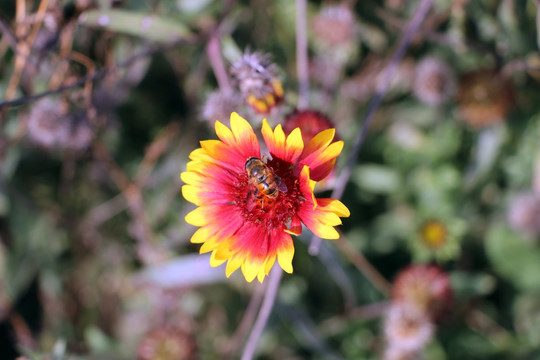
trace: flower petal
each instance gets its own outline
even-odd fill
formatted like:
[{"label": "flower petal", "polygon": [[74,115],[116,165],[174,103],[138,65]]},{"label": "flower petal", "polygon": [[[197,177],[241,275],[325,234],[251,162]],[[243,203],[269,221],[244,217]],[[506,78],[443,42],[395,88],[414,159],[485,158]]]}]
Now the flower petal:
[{"label": "flower petal", "polygon": [[285,272],[289,273],[293,273],[292,261],[294,254],[294,247],[292,239],[289,234],[283,234],[281,241],[281,246],[277,250],[277,256],[278,262],[280,266]]},{"label": "flower petal", "polygon": [[258,274],[261,269],[264,265],[264,260],[262,260],[258,258],[246,257],[245,261],[244,262],[241,267],[242,272],[247,282],[252,282],[253,280]]},{"label": "flower petal", "polygon": [[215,259],[220,260],[227,260],[217,257],[217,251],[215,251],[220,245],[223,241],[223,239],[217,236],[213,236],[209,238],[202,244],[202,245],[199,250],[200,255],[201,254],[213,251],[213,255]]},{"label": "flower petal", "polygon": [[234,272],[241,267],[245,259],[245,255],[243,254],[238,254],[238,255],[231,257],[228,262],[226,268],[226,276],[227,278]]},{"label": "flower petal", "polygon": [[284,229],[284,231],[292,235],[296,235],[297,236],[301,234],[302,232],[302,224],[300,219],[298,216],[294,216],[291,220],[289,227]]},{"label": "flower petal", "polygon": [[224,260],[220,260],[215,258],[215,252],[212,252],[210,259],[210,264],[212,267],[216,267],[224,263],[226,261]]},{"label": "flower petal", "polygon": [[206,207],[201,206],[192,211],[185,216],[185,221],[189,224],[200,227],[207,225],[209,223],[209,219],[207,218],[207,214],[209,209]]},{"label": "flower petal", "polygon": [[183,185],[181,191],[182,189],[182,194],[185,199],[190,202],[195,204],[196,205],[202,205],[202,200],[198,193],[198,189],[194,186],[190,185]]},{"label": "flower petal", "polygon": [[258,150],[259,146],[257,138],[251,126],[248,122],[235,112],[232,112],[230,119],[231,129],[234,136],[236,140],[236,144],[240,145],[243,144],[251,150]]},{"label": "flower petal", "polygon": [[225,143],[230,145],[234,145],[235,143],[235,138],[231,130],[225,125],[219,121],[215,121],[215,127],[216,135]]},{"label": "flower petal", "polygon": [[330,144],[333,139],[335,135],[335,129],[331,128],[332,129],[327,129],[322,131],[313,137],[308,143],[304,151],[305,154],[308,155],[322,148],[326,147]]},{"label": "flower petal", "polygon": [[336,158],[340,154],[342,150],[344,145],[343,141],[339,141],[334,143],[325,148],[322,148],[301,159],[301,164],[309,165],[311,177],[316,180],[319,181],[325,178],[331,172],[334,167]]},{"label": "flower petal", "polygon": [[263,137],[267,146],[268,150],[272,156],[293,164],[296,162],[302,153],[304,145],[303,142],[300,129],[295,129],[287,138],[280,124],[272,131],[266,119],[263,119],[262,131]]},{"label": "flower petal", "polygon": [[268,256],[265,266],[264,271],[265,275],[268,275],[274,264],[276,259],[276,256],[270,256],[269,258]]},{"label": "flower petal", "polygon": [[191,243],[203,243],[215,234],[212,230],[214,230],[212,228],[208,226],[204,226],[204,227],[199,228],[192,236],[190,240]]},{"label": "flower petal", "polygon": [[302,206],[299,212],[299,216],[304,224],[318,237],[328,239],[335,239],[339,238],[339,234],[333,227],[341,224],[341,219],[338,217],[348,217],[350,214],[349,210],[339,201],[334,199],[317,199],[318,204],[316,208],[313,208],[308,205]]},{"label": "flower petal", "polygon": [[327,211],[330,211],[334,213],[340,217],[348,217],[350,216],[350,212],[348,208],[340,201],[335,199],[327,198],[320,198],[322,199],[317,199],[318,203],[319,206]]}]

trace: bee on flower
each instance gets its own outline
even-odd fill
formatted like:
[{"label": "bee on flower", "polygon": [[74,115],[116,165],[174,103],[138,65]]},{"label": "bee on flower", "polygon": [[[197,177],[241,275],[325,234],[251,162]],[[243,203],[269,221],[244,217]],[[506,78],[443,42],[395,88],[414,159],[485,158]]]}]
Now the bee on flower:
[{"label": "bee on flower", "polygon": [[254,189],[249,191],[247,205],[248,210],[252,210],[256,203],[256,199],[264,199],[265,197],[269,199],[274,199],[278,196],[280,192],[286,193],[288,189],[284,182],[278,177],[274,173],[262,160],[256,157],[251,157],[246,162],[245,167],[248,174],[250,184],[254,185]]},{"label": "bee on flower", "polygon": [[211,252],[210,265],[217,266],[227,262],[225,275],[229,276],[239,268],[249,283],[256,277],[261,282],[268,275],[276,260],[284,271],[291,273],[294,247],[291,235],[300,235],[303,224],[317,236],[328,239],[336,239],[340,236],[334,227],[342,223],[340,218],[350,216],[349,210],[338,200],[326,198],[316,198],[313,193],[316,183],[331,174],[336,158],[343,148],[343,141],[334,141],[335,129],[329,129],[321,132],[304,145],[300,128],[296,128],[287,137],[280,124],[272,130],[267,121],[263,119],[262,134],[269,153],[268,159],[264,163],[257,137],[250,124],[236,113],[231,113],[230,128],[216,120],[215,128],[219,140],[201,141],[201,147],[189,154],[191,159],[181,177],[185,184],[182,188],[183,197],[199,207],[186,215],[186,222],[199,228],[191,238],[191,243],[201,243],[200,253]]}]

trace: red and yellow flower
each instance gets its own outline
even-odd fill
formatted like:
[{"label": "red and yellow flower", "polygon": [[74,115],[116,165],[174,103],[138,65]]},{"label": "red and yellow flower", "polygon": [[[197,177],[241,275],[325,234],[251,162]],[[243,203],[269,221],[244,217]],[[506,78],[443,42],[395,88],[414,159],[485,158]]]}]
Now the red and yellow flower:
[{"label": "red and yellow flower", "polygon": [[304,223],[316,236],[327,239],[336,239],[340,236],[334,227],[342,223],[340,217],[349,217],[349,211],[339,200],[324,198],[316,199],[313,193],[315,185],[332,171],[336,158],[343,149],[343,141],[332,142],[336,130],[329,129],[317,134],[305,147],[300,129],[295,129],[287,137],[279,124],[273,131],[263,119],[262,134],[271,157],[266,164],[287,187],[287,192],[280,192],[275,199],[265,196],[258,198],[254,207],[248,205],[251,192],[250,183],[245,167],[246,160],[252,157],[261,157],[258,139],[249,123],[237,114],[232,112],[230,120],[230,129],[219,121],[214,125],[219,140],[201,141],[201,147],[192,152],[186,171],[180,175],[185,184],[182,188],[183,197],[199,207],[186,215],[186,222],[200,228],[192,235],[191,242],[202,243],[200,253],[211,252],[210,265],[217,266],[227,262],[226,269],[227,277],[240,268],[249,283],[256,277],[262,282],[273,266],[276,259],[283,270],[292,274],[292,262],[294,247],[291,235],[300,235]]}]

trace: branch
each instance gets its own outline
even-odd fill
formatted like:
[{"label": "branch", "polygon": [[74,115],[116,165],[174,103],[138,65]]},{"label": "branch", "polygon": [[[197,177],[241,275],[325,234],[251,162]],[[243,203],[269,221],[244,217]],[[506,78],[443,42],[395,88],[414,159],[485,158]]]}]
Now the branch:
[{"label": "branch", "polygon": [[261,336],[272,310],[274,304],[281,279],[283,273],[280,267],[276,265],[272,270],[269,277],[269,284],[265,294],[261,308],[254,326],[247,341],[242,355],[241,360],[252,360],[254,355],[258,341]]},{"label": "branch", "polygon": [[[337,180],[336,185],[332,193],[331,197],[337,200],[341,198],[351,175],[352,169],[355,164],[367,132],[373,119],[375,113],[389,87],[392,77],[405,54],[415,33],[417,32],[432,6],[433,0],[422,0],[418,6],[413,17],[410,21],[404,34],[392,58],[385,68],[381,79],[377,87],[376,92],[368,108],[360,130],[357,135],[354,142],[353,148],[346,163]],[[318,255],[321,239],[318,237],[314,236],[308,250],[311,255]]]},{"label": "branch", "polygon": [[309,103],[309,67],[308,62],[307,39],[307,26],[306,22],[307,14],[307,7],[306,0],[296,0],[296,53],[297,59],[296,63],[297,69],[297,73],[299,84],[299,97],[297,107],[301,109],[307,108]]},{"label": "branch", "polygon": [[37,100],[44,97],[55,94],[81,86],[90,81],[93,81],[104,77],[117,69],[129,67],[138,60],[153,55],[171,50],[181,45],[192,43],[197,39],[191,38],[189,39],[183,39],[169,44],[153,47],[136,54],[120,62],[113,66],[99,70],[84,77],[79,78],[78,80],[70,84],[64,85],[57,88],[40,93],[15,99],[8,101],[0,102],[0,109],[7,107],[14,106]]}]

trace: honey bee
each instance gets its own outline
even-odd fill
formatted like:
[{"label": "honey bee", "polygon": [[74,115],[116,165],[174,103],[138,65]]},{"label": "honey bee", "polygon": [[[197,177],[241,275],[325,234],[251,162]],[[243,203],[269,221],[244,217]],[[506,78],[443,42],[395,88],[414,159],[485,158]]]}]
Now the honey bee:
[{"label": "honey bee", "polygon": [[287,187],[279,177],[275,175],[273,171],[260,159],[256,157],[251,157],[245,161],[245,168],[248,175],[249,183],[254,187],[254,191],[248,191],[247,207],[250,212],[255,205],[257,199],[262,199],[264,204],[264,196],[274,200],[278,196],[279,192],[285,193],[288,191]]}]

